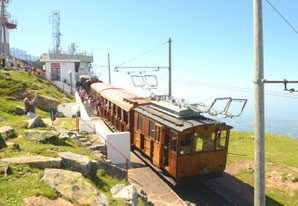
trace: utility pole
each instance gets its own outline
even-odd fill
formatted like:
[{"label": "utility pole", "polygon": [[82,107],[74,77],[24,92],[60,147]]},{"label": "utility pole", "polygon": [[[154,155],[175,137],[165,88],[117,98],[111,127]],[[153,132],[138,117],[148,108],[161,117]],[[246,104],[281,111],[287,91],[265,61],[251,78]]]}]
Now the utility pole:
[{"label": "utility pole", "polygon": [[171,98],[172,94],[172,79],[171,75],[172,77],[171,71],[172,73],[171,69],[172,70],[171,53],[171,45],[172,41],[170,37],[168,42],[169,44],[169,65],[168,70],[169,68],[168,79],[168,97]]},{"label": "utility pole", "polygon": [[2,40],[3,26],[3,21],[4,17],[3,19],[4,15],[4,0],[2,0],[1,3],[1,12],[0,17],[1,15],[1,20],[0,35],[0,59],[2,59]]},{"label": "utility pole", "polygon": [[265,201],[265,133],[264,102],[264,82],[263,53],[263,49],[262,8],[262,0],[253,0],[254,16],[254,55],[255,61],[254,65],[255,69],[254,81],[255,87],[255,160],[254,183],[254,206],[263,206],[266,204]]},{"label": "utility pole", "polygon": [[109,77],[109,84],[111,84],[111,79],[110,66],[110,56],[108,52],[108,63]]}]

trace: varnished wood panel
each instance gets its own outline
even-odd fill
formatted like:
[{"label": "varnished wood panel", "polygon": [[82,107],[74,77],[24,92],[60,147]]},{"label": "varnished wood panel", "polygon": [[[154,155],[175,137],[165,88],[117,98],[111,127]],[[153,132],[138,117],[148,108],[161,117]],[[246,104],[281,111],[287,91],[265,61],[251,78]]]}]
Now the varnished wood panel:
[{"label": "varnished wood panel", "polygon": [[174,152],[170,151],[169,154],[169,171],[168,171],[172,176],[176,178],[177,177],[176,173],[176,169],[177,163],[176,165],[177,156]]},{"label": "varnished wood panel", "polygon": [[151,139],[145,136],[144,141],[144,152],[147,156],[151,158]]},{"label": "varnished wood panel", "polygon": [[141,147],[141,136],[139,131],[135,130],[134,133],[134,145],[138,148],[140,149]]},{"label": "varnished wood panel", "polygon": [[159,142],[155,141],[154,140],[153,153],[153,164],[159,167],[161,166],[162,158],[162,146]]},{"label": "varnished wood panel", "polygon": [[226,158],[227,154],[226,150],[222,150],[220,151],[216,151],[199,153],[191,155],[188,155],[178,156],[178,176],[179,178],[184,177],[197,175],[204,174],[204,169],[205,167],[205,172],[209,170],[209,173],[214,173],[221,172],[224,170],[226,162]]}]

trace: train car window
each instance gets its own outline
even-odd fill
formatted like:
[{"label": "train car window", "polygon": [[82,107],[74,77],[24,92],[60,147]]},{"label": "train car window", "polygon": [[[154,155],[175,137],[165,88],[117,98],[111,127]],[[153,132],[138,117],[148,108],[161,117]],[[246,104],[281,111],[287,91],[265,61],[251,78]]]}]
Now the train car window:
[{"label": "train car window", "polygon": [[224,131],[220,131],[218,135],[217,142],[217,147],[216,145],[217,150],[225,149],[226,144],[227,132],[228,131],[222,130]]},{"label": "train car window", "polygon": [[142,116],[140,115],[138,115],[138,130],[142,131]]},{"label": "train car window", "polygon": [[155,134],[155,123],[149,120],[149,137],[153,138],[154,140]]},{"label": "train car window", "polygon": [[196,152],[207,151],[214,150],[214,147],[215,133],[201,133],[196,135],[195,135],[193,139],[193,151]]},{"label": "train car window", "polygon": [[178,134],[173,132],[171,134],[172,138],[171,139],[171,150],[176,152],[177,150],[177,144]]},{"label": "train car window", "polygon": [[190,154],[191,152],[191,148],[193,133],[189,133],[189,134],[182,135],[181,144],[181,150],[180,154]]}]

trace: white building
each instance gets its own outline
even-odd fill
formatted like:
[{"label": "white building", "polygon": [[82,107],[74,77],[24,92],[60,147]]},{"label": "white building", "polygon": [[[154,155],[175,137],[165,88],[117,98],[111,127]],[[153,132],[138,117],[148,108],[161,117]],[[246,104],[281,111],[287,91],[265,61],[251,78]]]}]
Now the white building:
[{"label": "white building", "polygon": [[40,60],[41,63],[43,63],[43,69],[45,70],[47,78],[52,80],[53,81],[61,81],[70,84],[70,77],[69,73],[71,70],[72,77],[72,79],[73,87],[78,79],[79,75],[88,74],[90,74],[90,65],[93,61],[93,57],[92,55],[88,56],[89,55],[63,54],[45,54]]}]

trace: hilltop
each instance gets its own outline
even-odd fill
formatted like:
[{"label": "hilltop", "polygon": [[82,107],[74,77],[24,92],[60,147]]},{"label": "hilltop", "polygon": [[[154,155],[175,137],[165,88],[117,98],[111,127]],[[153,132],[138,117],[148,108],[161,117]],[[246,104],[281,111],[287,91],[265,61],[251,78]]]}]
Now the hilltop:
[{"label": "hilltop", "polygon": [[[63,103],[74,101],[74,96],[63,93],[48,81],[38,77],[30,73],[22,71],[5,71],[0,69],[0,127],[11,128],[15,130],[7,135],[0,135],[0,205],[30,205],[38,198],[51,204],[80,205],[97,200],[104,201],[106,196],[109,205],[126,205],[126,201],[118,198],[114,198],[110,191],[112,187],[118,184],[130,185],[127,180],[122,174],[124,170],[120,168],[119,169],[107,162],[84,144],[89,143],[94,136],[85,134],[77,134],[75,131],[75,118],[59,118],[55,127],[49,125],[50,113],[40,107],[36,109],[36,114],[41,116],[42,120],[47,123],[45,127],[40,127],[28,130],[28,123],[26,115],[19,115],[15,108],[24,106],[23,100],[27,91],[51,98],[58,102]],[[56,184],[54,179],[52,179],[55,174],[59,176],[64,176],[55,188],[51,186]],[[77,199],[82,193],[86,194],[88,198]],[[139,198],[139,205],[143,205],[143,201]],[[46,138],[40,140],[40,135]],[[60,168],[65,168],[63,174]],[[106,169],[112,168],[112,173]],[[23,162],[19,164],[14,164],[14,162]],[[75,186],[69,187],[72,182]],[[55,169],[44,169],[49,167]],[[75,178],[70,181],[69,178]]]}]

